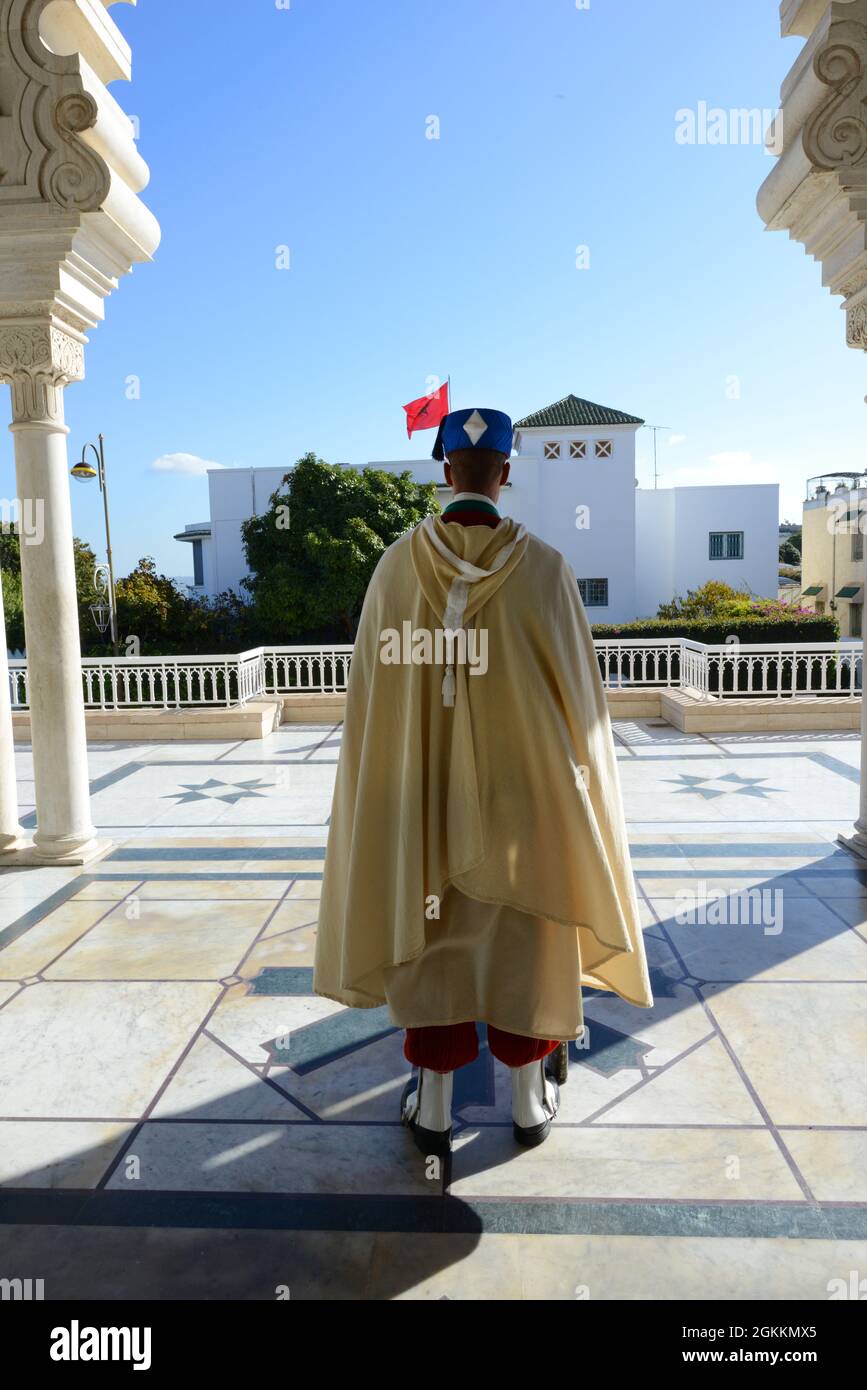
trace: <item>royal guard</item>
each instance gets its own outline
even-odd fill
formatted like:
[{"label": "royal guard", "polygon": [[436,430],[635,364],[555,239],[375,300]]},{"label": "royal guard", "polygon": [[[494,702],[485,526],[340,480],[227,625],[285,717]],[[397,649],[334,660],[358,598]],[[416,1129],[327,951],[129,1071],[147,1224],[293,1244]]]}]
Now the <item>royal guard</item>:
[{"label": "royal guard", "polygon": [[478,1056],[477,1022],[486,1023],[489,1050],[511,1070],[514,1138],[527,1147],[544,1141],[559,1105],[559,1089],[545,1062],[560,1042],[579,1039],[583,1030],[581,985],[612,992],[640,1008],[652,1005],[609,716],[594,646],[574,575],[561,554],[497,510],[500,490],[509,478],[513,433],[510,417],[495,409],[454,410],[441,420],[434,450],[454,495],[442,515],[427,517],[383,553],[367,590],[352,658],[323,881],[314,977],[315,992],[358,1009],[387,1005],[394,1024],[406,1029],[405,1055],[417,1070],[403,1094],[401,1114],[424,1154],[443,1154],[451,1144],[453,1071]]}]

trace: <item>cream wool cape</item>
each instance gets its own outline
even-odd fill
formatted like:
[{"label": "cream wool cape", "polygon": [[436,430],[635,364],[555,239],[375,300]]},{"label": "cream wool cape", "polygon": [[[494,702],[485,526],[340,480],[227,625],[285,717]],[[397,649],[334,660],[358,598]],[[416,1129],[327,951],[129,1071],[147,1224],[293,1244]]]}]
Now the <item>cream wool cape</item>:
[{"label": "cream wool cape", "polygon": [[[609,718],[593,643],[574,577],[561,554],[506,517],[494,528],[446,523],[431,517],[395,542],[381,557],[366,594],[353,654],[324,870],[314,969],[314,992],[357,1008],[385,1004],[384,969],[415,959],[425,950],[426,908],[451,885],[480,902],[506,905],[577,931],[582,984],[612,991],[639,1007],[652,1005]],[[444,703],[442,664],[389,664],[380,659],[388,631],[436,631],[456,609],[466,626],[487,630],[487,671],[472,675],[470,664],[455,663],[454,706]],[[489,574],[461,586],[461,561]]]}]

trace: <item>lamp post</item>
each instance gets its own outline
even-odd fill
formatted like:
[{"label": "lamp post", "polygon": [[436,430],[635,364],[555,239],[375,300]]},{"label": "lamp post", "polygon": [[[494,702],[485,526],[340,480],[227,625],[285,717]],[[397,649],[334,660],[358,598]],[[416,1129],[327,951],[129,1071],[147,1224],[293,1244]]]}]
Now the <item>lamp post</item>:
[{"label": "lamp post", "polygon": [[[119,649],[116,596],[110,530],[109,505],[104,450],[104,437],[101,432],[98,437],[99,443],[98,448],[91,443],[85,444],[80,461],[70,470],[73,477],[80,481],[88,481],[97,476],[104,503],[104,509],[108,571],[108,594],[110,613],[111,638],[114,656],[118,656]],[[97,461],[97,468],[87,461],[87,450],[92,451]]]}]

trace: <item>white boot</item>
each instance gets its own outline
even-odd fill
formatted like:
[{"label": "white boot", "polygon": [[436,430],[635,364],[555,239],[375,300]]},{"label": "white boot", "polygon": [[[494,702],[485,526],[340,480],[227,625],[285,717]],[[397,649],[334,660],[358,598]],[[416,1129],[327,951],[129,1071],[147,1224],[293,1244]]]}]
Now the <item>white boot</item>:
[{"label": "white boot", "polygon": [[425,1155],[435,1154],[440,1155],[449,1151],[451,1140],[451,1113],[454,1072],[440,1073],[424,1068],[420,1068],[417,1081],[411,1080],[403,1092],[401,1114],[402,1122],[411,1128],[416,1144]]},{"label": "white boot", "polygon": [[551,1121],[558,1111],[560,1102],[559,1088],[556,1082],[545,1075],[545,1059],[511,1069],[513,1130],[516,1141],[527,1147],[535,1146],[543,1142],[549,1132]]}]

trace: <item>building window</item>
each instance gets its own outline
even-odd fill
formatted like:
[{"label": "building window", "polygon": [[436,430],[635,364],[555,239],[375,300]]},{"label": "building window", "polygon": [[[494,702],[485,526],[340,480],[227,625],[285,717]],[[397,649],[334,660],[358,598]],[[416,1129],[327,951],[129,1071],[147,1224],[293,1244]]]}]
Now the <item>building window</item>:
[{"label": "building window", "polygon": [[712,532],[709,536],[709,558],[713,560],[718,559],[744,559],[744,532],[737,532]]},{"label": "building window", "polygon": [[550,442],[544,444],[544,455],[545,459],[555,459],[560,457],[560,446],[559,442]]},{"label": "building window", "polygon": [[600,578],[582,579],[577,580],[580,594],[585,607],[600,606],[608,606],[608,578]]},{"label": "building window", "polygon": [[194,576],[194,587],[201,587],[204,585],[203,562],[203,547],[201,539],[197,539],[192,542]]},{"label": "building window", "polygon": [[862,635],[863,605],[852,603],[850,606],[850,627],[849,636],[855,638],[860,638]]},{"label": "building window", "polygon": [[852,561],[859,562],[863,561],[864,553],[864,538],[863,533],[860,528],[860,519],[859,521],[858,528],[852,535],[851,557]]},{"label": "building window", "polygon": [[595,444],[595,454],[597,458],[610,458],[612,455],[612,442],[605,440],[598,440]]},{"label": "building window", "polygon": [[586,457],[586,441],[570,441],[570,458],[575,459],[582,459]]}]

